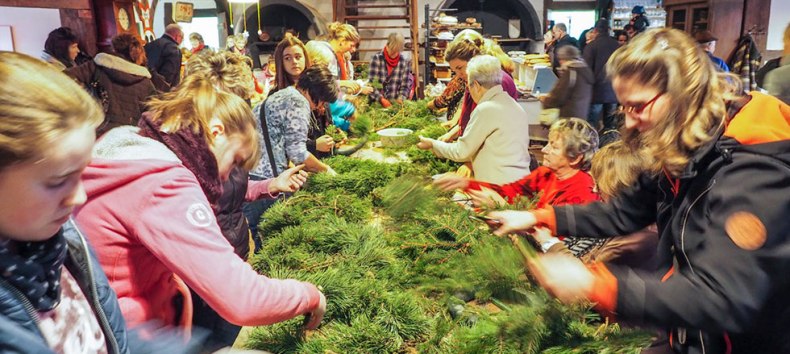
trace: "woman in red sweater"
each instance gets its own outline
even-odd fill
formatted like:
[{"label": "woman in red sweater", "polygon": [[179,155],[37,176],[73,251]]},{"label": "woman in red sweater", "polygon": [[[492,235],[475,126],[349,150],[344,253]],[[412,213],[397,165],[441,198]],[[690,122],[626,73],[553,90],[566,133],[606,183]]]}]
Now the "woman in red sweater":
[{"label": "woman in red sweater", "polygon": [[460,189],[470,194],[476,206],[498,204],[513,203],[518,196],[526,196],[531,197],[541,192],[537,207],[543,207],[549,205],[583,204],[599,200],[598,196],[594,191],[595,182],[588,172],[592,158],[598,146],[598,133],[585,121],[578,118],[561,119],[550,128],[548,145],[543,149],[544,155],[542,165],[518,181],[504,185],[497,185],[478,181],[453,174],[445,174],[433,183],[444,190]]}]

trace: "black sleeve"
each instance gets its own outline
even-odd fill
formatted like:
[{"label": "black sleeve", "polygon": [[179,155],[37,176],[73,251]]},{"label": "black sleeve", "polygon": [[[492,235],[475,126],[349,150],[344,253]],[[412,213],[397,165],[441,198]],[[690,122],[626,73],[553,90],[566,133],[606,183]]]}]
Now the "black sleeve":
[{"label": "black sleeve", "polygon": [[635,185],[607,203],[599,202],[582,205],[570,205],[554,207],[556,217],[558,234],[577,237],[609,237],[627,235],[640,230],[656,222],[657,190],[658,178],[644,174],[639,177]]},{"label": "black sleeve", "polygon": [[180,81],[181,53],[177,45],[168,45],[163,48],[163,52],[157,70],[160,74],[166,78],[166,79],[172,88],[178,85]]},{"label": "black sleeve", "polygon": [[[610,268],[618,280],[617,313],[623,317],[659,325],[668,325],[714,331],[744,332],[753,326],[755,318],[769,311],[781,311],[772,318],[780,318],[782,312],[787,313],[786,291],[790,272],[790,207],[790,175],[788,167],[764,157],[759,161],[736,162],[726,167],[710,185],[704,205],[704,220],[699,220],[675,238],[681,249],[676,251],[678,259],[688,259],[688,270],[676,272],[663,282],[659,278],[645,276],[627,268]],[[749,227],[739,233],[735,227],[744,225],[744,215]],[[732,239],[753,243],[739,242],[740,246]]]}]

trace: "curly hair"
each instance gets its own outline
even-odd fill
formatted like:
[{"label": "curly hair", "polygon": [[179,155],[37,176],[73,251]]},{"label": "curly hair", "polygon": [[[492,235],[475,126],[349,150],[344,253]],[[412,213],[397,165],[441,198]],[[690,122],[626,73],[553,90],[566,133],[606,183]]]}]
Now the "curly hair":
[{"label": "curly hair", "polygon": [[599,140],[598,132],[585,120],[578,118],[568,118],[559,120],[552,125],[549,131],[549,136],[552,141],[561,138],[563,143],[562,149],[567,158],[572,161],[581,156],[580,160],[577,167],[581,170],[586,171],[590,169],[592,159],[598,148]]},{"label": "curly hair", "polygon": [[611,78],[629,79],[647,87],[653,87],[664,93],[670,103],[666,115],[657,119],[654,128],[640,133],[634,129],[624,132],[623,140],[632,147],[643,149],[651,156],[657,157],[651,169],[657,171],[663,168],[676,177],[684,170],[696,150],[713,139],[717,130],[726,120],[726,101],[737,98],[734,93],[740,90],[735,86],[741,80],[728,80],[726,74],[718,74],[707,55],[687,33],[675,29],[663,28],[648,31],[636,37],[627,45],[616,50],[607,63],[606,70]]},{"label": "curly hair", "polygon": [[187,63],[185,70],[187,76],[199,76],[208,79],[216,88],[236,95],[244,99],[248,99],[253,96],[255,90],[255,86],[251,69],[252,63],[249,57],[237,53],[226,51],[214,52],[192,56]]},{"label": "curly hair", "polygon": [[136,63],[140,56],[145,54],[144,53],[143,45],[137,37],[131,34],[126,33],[120,34],[112,38],[111,42],[114,53],[130,62]]}]

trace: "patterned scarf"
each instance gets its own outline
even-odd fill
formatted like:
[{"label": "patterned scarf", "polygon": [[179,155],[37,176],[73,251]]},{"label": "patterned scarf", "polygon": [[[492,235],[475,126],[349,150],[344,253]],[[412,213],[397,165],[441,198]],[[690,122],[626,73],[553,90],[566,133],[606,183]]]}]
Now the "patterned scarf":
[{"label": "patterned scarf", "polygon": [[7,240],[0,243],[0,277],[17,289],[29,300],[37,311],[49,311],[56,307],[60,300],[60,284],[61,270],[67,254],[67,244],[61,230],[55,236],[45,241],[37,242],[22,242]]},{"label": "patterned scarf", "polygon": [[138,123],[140,129],[140,135],[151,138],[164,144],[180,159],[183,165],[195,175],[203,191],[211,205],[215,206],[222,193],[222,184],[219,174],[217,161],[201,131],[195,134],[190,128],[185,128],[173,133],[162,132],[160,123],[151,120],[151,113],[145,112]]},{"label": "patterned scarf", "polygon": [[394,53],[394,57],[392,57],[390,53],[388,51],[387,47],[385,46],[383,51],[384,55],[385,63],[386,61],[387,75],[389,76],[397,65],[399,64],[400,58],[400,53]]}]

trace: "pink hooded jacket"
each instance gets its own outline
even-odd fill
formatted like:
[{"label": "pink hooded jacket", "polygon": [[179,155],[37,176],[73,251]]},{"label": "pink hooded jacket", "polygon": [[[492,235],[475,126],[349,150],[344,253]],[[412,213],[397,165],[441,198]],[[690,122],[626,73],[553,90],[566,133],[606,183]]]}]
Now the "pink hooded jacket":
[{"label": "pink hooded jacket", "polygon": [[76,220],[84,229],[93,231],[87,236],[117,296],[122,312],[129,326],[133,327],[152,320],[160,320],[169,325],[176,324],[176,311],[172,299],[180,292],[176,277],[182,280],[226,320],[237,325],[267,325],[308,313],[318,307],[320,294],[314,285],[300,281],[271,279],[257,273],[237,255],[222,234],[209,204],[194,174],[181,164],[177,157],[161,143],[138,135],[135,127],[121,127],[109,131],[95,146],[93,159],[82,176],[88,200],[75,214]]}]

